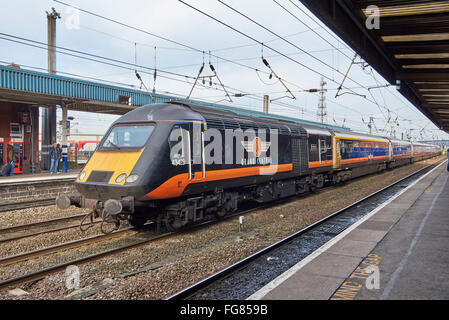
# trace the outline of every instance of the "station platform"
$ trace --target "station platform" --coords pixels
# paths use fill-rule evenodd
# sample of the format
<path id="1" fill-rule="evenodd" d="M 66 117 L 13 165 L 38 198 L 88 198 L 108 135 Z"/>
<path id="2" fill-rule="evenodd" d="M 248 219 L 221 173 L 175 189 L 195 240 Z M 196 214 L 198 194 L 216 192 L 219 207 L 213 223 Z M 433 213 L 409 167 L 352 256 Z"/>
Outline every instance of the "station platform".
<path id="1" fill-rule="evenodd" d="M 346 230 L 249 297 L 248 300 L 348 300 L 409 300 L 449 299 L 449 174 L 446 170 L 446 161 L 438 166 Z"/>
<path id="2" fill-rule="evenodd" d="M 0 186 L 19 184 L 27 183 L 42 182 L 47 181 L 70 180 L 74 180 L 77 176 L 81 169 L 77 169 L 75 170 L 70 170 L 66 173 L 55 173 L 51 174 L 51 173 L 47 171 L 38 173 L 30 174 L 17 174 L 10 176 L 0 177 Z"/>

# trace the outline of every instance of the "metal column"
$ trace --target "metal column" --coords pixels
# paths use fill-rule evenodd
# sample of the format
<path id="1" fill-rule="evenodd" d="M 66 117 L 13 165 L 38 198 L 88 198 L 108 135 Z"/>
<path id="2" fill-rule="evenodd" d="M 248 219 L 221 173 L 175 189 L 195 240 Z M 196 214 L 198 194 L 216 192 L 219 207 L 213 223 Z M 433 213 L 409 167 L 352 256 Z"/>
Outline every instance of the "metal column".
<path id="1" fill-rule="evenodd" d="M 42 154 L 41 165 L 43 170 L 50 170 L 50 164 L 49 151 L 53 143 L 56 143 L 56 106 L 50 106 L 43 109 L 42 138 L 42 149 L 41 156 Z M 60 14 L 56 12 L 53 7 L 51 12 L 46 12 L 47 16 L 47 28 L 48 50 L 48 72 L 54 75 L 56 68 L 56 19 L 60 18 Z"/>

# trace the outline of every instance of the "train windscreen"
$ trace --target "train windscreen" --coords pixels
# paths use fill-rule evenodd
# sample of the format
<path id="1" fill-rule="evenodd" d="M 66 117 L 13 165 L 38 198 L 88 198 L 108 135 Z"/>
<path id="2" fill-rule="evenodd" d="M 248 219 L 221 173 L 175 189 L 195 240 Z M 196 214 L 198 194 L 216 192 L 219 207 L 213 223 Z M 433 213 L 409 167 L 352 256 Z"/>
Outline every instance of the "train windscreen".
<path id="1" fill-rule="evenodd" d="M 101 148 L 106 149 L 134 148 L 139 148 L 144 146 L 151 134 L 154 128 L 154 125 L 149 125 L 120 125 L 114 126 L 102 143 Z"/>

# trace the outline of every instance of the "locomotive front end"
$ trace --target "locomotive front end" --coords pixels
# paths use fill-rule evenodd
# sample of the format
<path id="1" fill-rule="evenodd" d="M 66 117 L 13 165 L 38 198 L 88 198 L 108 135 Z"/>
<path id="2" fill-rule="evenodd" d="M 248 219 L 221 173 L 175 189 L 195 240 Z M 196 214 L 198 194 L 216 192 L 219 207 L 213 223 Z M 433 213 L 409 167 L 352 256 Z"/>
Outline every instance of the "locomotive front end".
<path id="1" fill-rule="evenodd" d="M 90 218 L 101 217 L 103 221 L 115 224 L 114 230 L 118 228 L 120 220 L 128 220 L 133 224 L 142 224 L 146 221 L 137 219 L 136 208 L 136 199 L 138 199 L 148 191 L 146 188 L 147 180 L 145 176 L 146 167 L 142 165 L 146 161 L 139 161 L 148 146 L 150 138 L 157 124 L 148 121 L 127 123 L 119 121 L 110 128 L 100 143 L 98 147 L 76 179 L 75 186 L 80 195 L 60 195 L 56 202 L 59 208 L 65 209 L 72 205 L 79 207 L 89 207 L 94 208 Z M 106 233 L 104 229 L 102 224 L 102 231 Z"/>

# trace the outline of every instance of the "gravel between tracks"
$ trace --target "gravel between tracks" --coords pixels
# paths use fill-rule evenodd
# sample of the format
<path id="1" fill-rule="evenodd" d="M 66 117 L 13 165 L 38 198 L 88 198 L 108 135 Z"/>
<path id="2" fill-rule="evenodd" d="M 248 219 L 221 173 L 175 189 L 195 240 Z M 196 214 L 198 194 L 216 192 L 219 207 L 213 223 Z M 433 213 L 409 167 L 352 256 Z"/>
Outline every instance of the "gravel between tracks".
<path id="1" fill-rule="evenodd" d="M 354 180 L 335 188 L 328 188 L 316 193 L 267 209 L 254 211 L 245 215 L 245 232 L 238 233 L 238 217 L 188 233 L 184 233 L 96 261 L 80 265 L 80 283 L 82 287 L 110 278 L 114 279 L 114 284 L 85 299 L 159 299 L 164 298 L 237 261 L 334 212 L 419 169 L 443 158 L 439 157 L 363 178 Z M 65 288 L 66 277 L 63 271 L 30 285 L 18 286 L 30 294 L 18 297 L 10 295 L 7 290 L 0 291 L 0 299 L 58 299 L 73 291 Z M 127 277 L 120 277 L 122 273 L 143 271 Z"/>
<path id="2" fill-rule="evenodd" d="M 6 228 L 19 225 L 45 221 L 47 220 L 65 217 L 89 212 L 89 209 L 83 208 L 77 208 L 72 206 L 69 210 L 61 210 L 56 207 L 56 205 L 52 205 L 50 206 L 46 206 L 30 208 L 9 211 L 0 213 L 0 228 Z"/>

